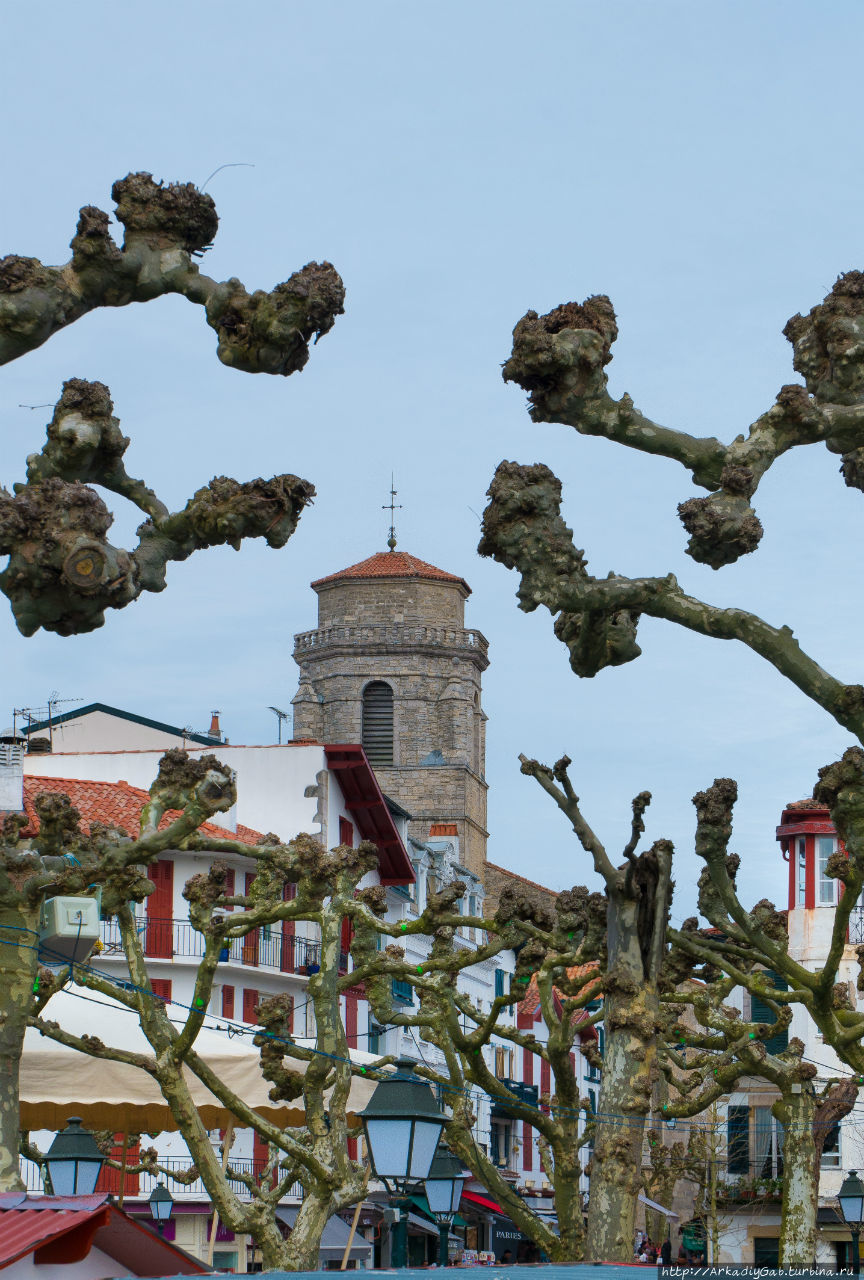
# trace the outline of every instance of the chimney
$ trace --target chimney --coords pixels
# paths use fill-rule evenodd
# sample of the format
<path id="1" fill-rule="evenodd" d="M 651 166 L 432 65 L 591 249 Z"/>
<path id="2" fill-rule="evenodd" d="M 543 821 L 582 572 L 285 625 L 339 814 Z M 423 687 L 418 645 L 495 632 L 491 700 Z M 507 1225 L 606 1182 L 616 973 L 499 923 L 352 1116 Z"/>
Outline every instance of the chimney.
<path id="1" fill-rule="evenodd" d="M 218 709 L 211 712 L 211 721 L 209 731 L 209 736 L 221 741 L 222 734 L 221 734 L 219 718 L 220 713 Z"/>
<path id="2" fill-rule="evenodd" d="M 8 727 L 0 735 L 0 811 L 19 812 L 24 811 L 23 792 L 23 759 L 24 735 Z"/>

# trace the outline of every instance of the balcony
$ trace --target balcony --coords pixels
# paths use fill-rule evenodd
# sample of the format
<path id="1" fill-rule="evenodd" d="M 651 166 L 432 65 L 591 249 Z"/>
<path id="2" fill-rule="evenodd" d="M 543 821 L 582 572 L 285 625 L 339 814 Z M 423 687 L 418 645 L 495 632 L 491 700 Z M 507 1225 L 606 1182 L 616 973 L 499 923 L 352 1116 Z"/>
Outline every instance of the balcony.
<path id="1" fill-rule="evenodd" d="M 405 646 L 415 650 L 420 648 L 472 650 L 480 656 L 484 667 L 487 660 L 488 642 L 481 632 L 471 629 L 393 623 L 389 624 L 324 627 L 295 635 L 295 656 L 323 649 L 344 647 L 353 650 L 358 643 L 368 648 L 376 645 L 386 649 Z"/>
<path id="2" fill-rule="evenodd" d="M 855 945 L 864 944 L 864 908 L 857 906 L 850 912 L 848 931 L 848 939 L 850 944 Z"/>
<path id="3" fill-rule="evenodd" d="M 535 1110 L 539 1109 L 539 1089 L 537 1085 L 532 1085 L 509 1079 L 503 1079 L 499 1082 L 515 1095 L 515 1100 Z M 493 1117 L 512 1117 L 516 1114 L 513 1109 L 505 1100 L 493 1099 L 491 1113 Z"/>
<path id="4" fill-rule="evenodd" d="M 209 1195 L 200 1177 L 189 1183 L 176 1182 L 171 1179 L 172 1173 L 187 1174 L 194 1162 L 188 1157 L 167 1157 L 159 1161 L 160 1167 L 168 1171 L 168 1188 L 176 1203 L 209 1200 Z M 123 1197 L 129 1199 L 147 1199 L 162 1175 L 127 1174 Z M 22 1159 L 19 1165 L 27 1192 L 42 1194 L 45 1190 L 39 1166 L 30 1160 Z M 266 1166 L 263 1160 L 237 1158 L 230 1161 L 230 1171 L 261 1177 Z M 106 1169 L 100 1176 L 99 1186 L 116 1196 L 120 1189 L 120 1170 Z M 304 1197 L 301 1182 L 294 1182 L 283 1199 L 283 1203 L 297 1203 Z M 232 1188 L 241 1200 L 251 1200 L 251 1192 L 238 1180 L 229 1177 Z"/>
<path id="5" fill-rule="evenodd" d="M 320 967 L 320 942 L 284 933 L 278 925 L 269 930 L 260 929 L 243 937 L 230 940 L 224 962 L 289 973 L 307 974 L 311 965 Z M 189 921 L 142 917 L 136 917 L 136 928 L 143 939 L 145 954 L 152 958 L 182 958 L 199 959 L 204 956 L 205 938 Z M 119 926 L 116 920 L 101 921 L 102 958 L 124 955 Z"/>

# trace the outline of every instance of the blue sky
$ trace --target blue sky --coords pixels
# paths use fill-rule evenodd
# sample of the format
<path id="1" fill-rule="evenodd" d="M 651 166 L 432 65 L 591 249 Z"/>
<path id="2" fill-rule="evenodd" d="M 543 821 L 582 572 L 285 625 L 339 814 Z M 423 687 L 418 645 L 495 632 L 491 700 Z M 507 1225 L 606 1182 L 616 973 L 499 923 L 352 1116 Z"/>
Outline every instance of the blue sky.
<path id="1" fill-rule="evenodd" d="M 681 467 L 527 418 L 524 393 L 500 380 L 513 326 L 524 312 L 605 291 L 620 317 L 609 383 L 660 422 L 727 440 L 745 429 L 794 375 L 782 325 L 820 300 L 840 271 L 864 266 L 859 70 L 864 17 L 860 4 L 615 2 L 341 3 L 208 3 L 88 4 L 85 11 L 39 2 L 6 6 L 3 96 L 5 197 L 0 208 L 0 249 L 63 262 L 81 204 L 110 208 L 110 183 L 132 169 L 199 184 L 224 163 L 209 185 L 222 223 L 205 271 L 268 289 L 312 258 L 332 260 L 347 283 L 346 311 L 302 372 L 286 380 L 224 369 L 200 310 L 177 298 L 90 316 L 0 373 L 4 485 L 22 477 L 26 453 L 41 447 L 48 412 L 18 406 L 54 402 L 67 376 L 104 380 L 132 443 L 127 462 L 175 506 L 216 473 L 245 478 L 291 470 L 315 483 L 319 496 L 285 549 L 212 550 L 170 570 L 168 590 L 112 616 L 99 634 L 21 639 L 6 613 L 1 705 L 43 704 L 52 690 L 203 728 L 217 706 L 232 742 L 274 740 L 272 705 L 287 706 L 296 686 L 291 637 L 316 623 L 310 581 L 385 547 L 390 470 L 397 475 L 400 547 L 466 577 L 474 589 L 466 619 L 488 636 L 490 858 L 558 887 L 594 879 L 564 819 L 518 770 L 519 751 L 550 760 L 567 750 L 585 811 L 614 856 L 625 842 L 631 795 L 652 789 L 649 835 L 674 838 L 678 854 L 676 917 L 693 908 L 692 794 L 718 776 L 736 776 L 741 790 L 735 829 L 744 899 L 785 898 L 785 872 L 773 835 L 783 802 L 810 792 L 816 773 L 849 739 L 747 651 L 642 622 L 643 658 L 586 682 L 572 676 L 548 616 L 517 611 L 515 575 L 475 554 L 486 488 L 500 459 L 547 462 L 565 481 L 566 514 L 595 573 L 677 573 L 688 591 L 790 624 L 807 650 L 839 677 L 861 680 L 861 494 L 846 489 L 824 449 L 799 450 L 774 467 L 757 498 L 766 533 L 758 553 L 718 574 L 687 559 L 676 504 L 695 493 Z M 115 504 L 117 534 L 128 540 L 138 518 Z"/>

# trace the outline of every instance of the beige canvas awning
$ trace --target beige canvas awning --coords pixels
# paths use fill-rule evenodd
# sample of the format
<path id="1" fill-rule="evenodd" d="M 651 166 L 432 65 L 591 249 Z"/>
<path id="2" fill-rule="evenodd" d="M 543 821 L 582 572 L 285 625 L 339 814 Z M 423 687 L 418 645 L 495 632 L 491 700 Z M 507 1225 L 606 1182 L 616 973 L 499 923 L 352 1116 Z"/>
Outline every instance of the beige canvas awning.
<path id="1" fill-rule="evenodd" d="M 176 1124 L 155 1080 L 145 1071 L 131 1065 L 95 1058 L 67 1047 L 31 1028 L 26 1033 L 20 1076 L 21 1122 L 24 1130 L 63 1129 L 70 1114 L 81 1117 L 86 1127 L 133 1133 L 154 1133 L 176 1130 Z M 303 1125 L 302 1099 L 290 1103 L 269 1101 L 270 1084 L 261 1075 L 259 1054 L 250 1035 L 230 1035 L 213 1029 L 202 1029 L 195 1042 L 196 1052 L 227 1086 L 263 1117 L 283 1127 Z M 51 998 L 42 1016 L 73 1034 L 95 1036 L 106 1045 L 142 1055 L 154 1062 L 154 1055 L 133 1012 L 101 995 L 73 986 Z M 192 1096 L 206 1129 L 226 1128 L 231 1113 L 187 1068 L 186 1075 Z M 363 1109 L 371 1096 L 376 1081 L 354 1077 L 348 1106 L 353 1113 Z M 351 1059 L 362 1065 L 374 1060 L 373 1055 L 351 1049 Z M 292 1060 L 291 1067 L 303 1074 L 306 1063 Z"/>

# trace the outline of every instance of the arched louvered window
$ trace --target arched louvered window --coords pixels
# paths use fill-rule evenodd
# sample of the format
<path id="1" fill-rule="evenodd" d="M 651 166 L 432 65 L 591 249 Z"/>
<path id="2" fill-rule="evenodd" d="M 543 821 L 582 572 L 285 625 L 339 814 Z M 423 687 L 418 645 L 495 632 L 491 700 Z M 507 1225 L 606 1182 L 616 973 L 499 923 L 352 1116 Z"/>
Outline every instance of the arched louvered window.
<path id="1" fill-rule="evenodd" d="M 363 692 L 362 707 L 362 744 L 372 766 L 391 766 L 393 762 L 393 689 L 383 681 L 375 681 L 367 685 Z"/>

